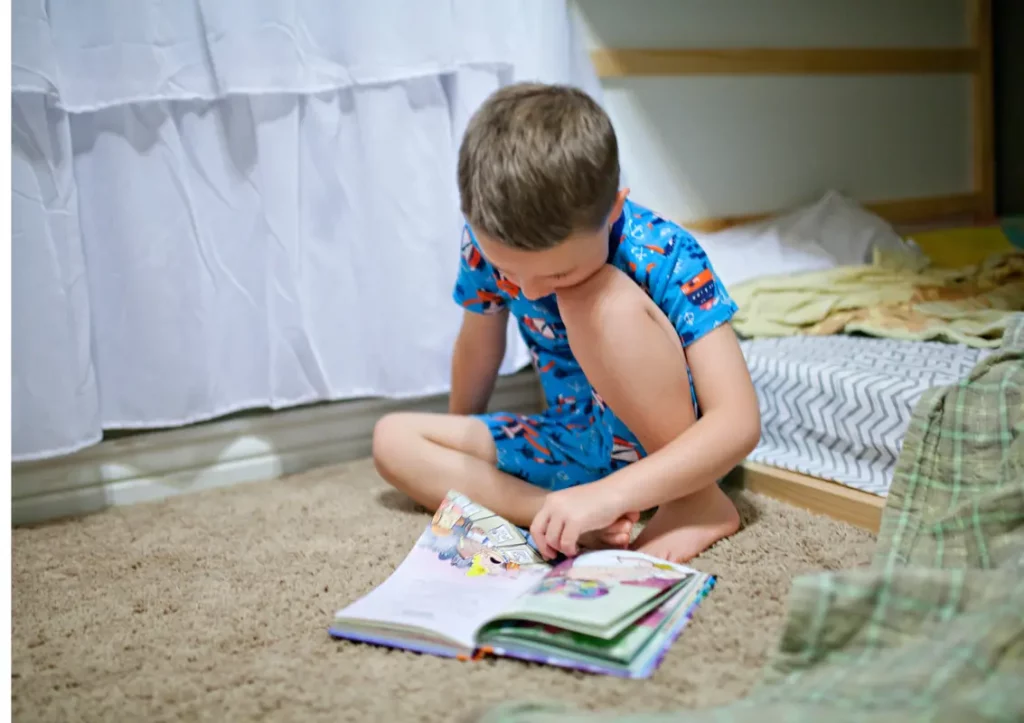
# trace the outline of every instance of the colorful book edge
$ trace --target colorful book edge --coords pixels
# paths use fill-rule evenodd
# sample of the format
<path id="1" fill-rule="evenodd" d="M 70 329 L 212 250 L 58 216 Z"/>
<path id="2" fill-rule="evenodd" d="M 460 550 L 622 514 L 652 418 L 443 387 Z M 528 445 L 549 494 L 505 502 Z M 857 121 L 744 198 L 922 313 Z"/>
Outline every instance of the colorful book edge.
<path id="1" fill-rule="evenodd" d="M 330 627 L 328 632 L 333 638 L 404 650 L 415 653 L 468 660 L 478 660 L 486 656 L 503 657 L 595 674 L 600 674 L 629 679 L 645 679 L 651 677 L 660 666 L 668 652 L 684 631 L 698 608 L 717 583 L 717 577 L 709 574 L 702 588 L 685 611 L 667 632 L 657 653 L 644 667 L 636 671 L 625 670 L 551 655 L 509 650 L 499 647 L 477 648 L 471 656 L 458 653 L 454 649 L 431 645 L 425 642 L 415 642 L 393 638 L 383 635 L 361 634 Z"/>

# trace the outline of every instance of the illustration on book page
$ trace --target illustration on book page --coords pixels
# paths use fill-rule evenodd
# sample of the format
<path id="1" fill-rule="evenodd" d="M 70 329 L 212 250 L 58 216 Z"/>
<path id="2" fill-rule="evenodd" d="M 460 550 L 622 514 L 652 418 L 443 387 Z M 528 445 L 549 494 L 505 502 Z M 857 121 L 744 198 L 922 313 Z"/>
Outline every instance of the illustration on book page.
<path id="1" fill-rule="evenodd" d="M 565 560 L 550 572 L 532 594 L 537 595 L 560 595 L 575 600 L 597 599 L 606 596 L 618 585 L 652 588 L 661 591 L 668 589 L 690 574 L 668 563 L 660 563 L 654 560 L 608 551 L 603 553 L 591 553 L 585 557 Z"/>
<path id="2" fill-rule="evenodd" d="M 436 553 L 439 560 L 448 561 L 452 566 L 465 571 L 466 576 L 473 577 L 489 575 L 516 576 L 521 567 L 547 566 L 543 559 L 530 545 L 517 527 L 458 493 L 451 491 L 432 519 L 430 526 L 417 543 L 418 547 L 426 548 Z"/>

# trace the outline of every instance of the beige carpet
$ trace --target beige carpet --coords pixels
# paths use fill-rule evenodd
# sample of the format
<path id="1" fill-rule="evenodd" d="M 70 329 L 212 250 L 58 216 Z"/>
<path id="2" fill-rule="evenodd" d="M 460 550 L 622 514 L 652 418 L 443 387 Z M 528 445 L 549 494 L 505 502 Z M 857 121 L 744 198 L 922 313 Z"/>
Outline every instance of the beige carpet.
<path id="1" fill-rule="evenodd" d="M 703 706 L 731 700 L 752 686 L 777 639 L 791 577 L 801 572 L 864 564 L 874 545 L 869 534 L 753 494 L 738 497 L 746 528 L 693 563 L 720 576 L 719 584 L 651 681 L 625 681 L 506 661 L 463 663 L 334 641 L 325 632 L 332 611 L 381 582 L 400 561 L 429 519 L 383 485 L 366 462 L 289 478 L 111 511 L 82 519 L 13 532 L 13 719 L 23 721 L 287 720 L 292 721 L 400 720 L 451 721 L 482 705 L 524 696 L 568 701 L 596 708 L 664 709 Z"/>

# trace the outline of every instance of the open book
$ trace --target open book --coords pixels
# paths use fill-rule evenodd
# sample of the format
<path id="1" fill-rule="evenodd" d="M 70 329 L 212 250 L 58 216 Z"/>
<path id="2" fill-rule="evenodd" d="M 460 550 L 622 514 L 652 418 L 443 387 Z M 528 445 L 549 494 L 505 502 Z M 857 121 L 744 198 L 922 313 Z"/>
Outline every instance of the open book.
<path id="1" fill-rule="evenodd" d="M 554 565 L 545 562 L 522 530 L 456 492 L 451 491 L 408 556 L 384 583 L 336 614 L 329 633 L 336 637 L 450 657 L 473 658 L 490 654 L 632 678 L 650 677 L 716 579 L 712 576 L 637 552 L 614 550 L 587 552 Z"/>

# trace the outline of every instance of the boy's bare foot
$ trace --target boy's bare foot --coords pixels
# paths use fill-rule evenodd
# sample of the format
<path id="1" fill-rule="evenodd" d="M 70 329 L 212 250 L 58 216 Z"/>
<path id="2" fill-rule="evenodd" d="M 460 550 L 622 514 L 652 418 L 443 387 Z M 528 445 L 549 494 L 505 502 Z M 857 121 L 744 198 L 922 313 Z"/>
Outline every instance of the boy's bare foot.
<path id="1" fill-rule="evenodd" d="M 675 562 L 685 562 L 700 554 L 716 542 L 735 533 L 740 527 L 739 514 L 732 502 L 716 483 L 703 490 L 660 507 L 634 543 L 633 548 L 656 557 Z"/>
<path id="2" fill-rule="evenodd" d="M 591 550 L 614 548 L 625 549 L 631 541 L 633 527 L 639 519 L 639 513 L 633 512 L 625 515 L 618 520 L 602 530 L 595 530 L 581 535 L 579 543 L 580 547 Z"/>

